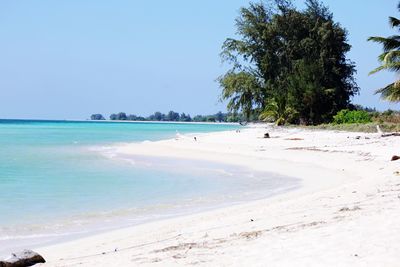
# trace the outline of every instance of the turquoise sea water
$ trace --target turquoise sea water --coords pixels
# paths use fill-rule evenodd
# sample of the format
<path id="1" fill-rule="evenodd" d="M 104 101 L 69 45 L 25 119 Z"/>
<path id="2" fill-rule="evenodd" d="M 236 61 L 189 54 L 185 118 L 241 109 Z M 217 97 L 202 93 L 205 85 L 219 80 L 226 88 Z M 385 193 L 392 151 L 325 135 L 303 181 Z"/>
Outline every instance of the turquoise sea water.
<path id="1" fill-rule="evenodd" d="M 230 166 L 224 166 L 206 162 L 197 162 L 148 158 L 111 158 L 112 146 L 119 143 L 151 141 L 175 137 L 177 133 L 182 134 L 232 130 L 238 129 L 238 125 L 200 124 L 79 122 L 0 120 L 0 253 L 15 246 L 43 244 L 61 237 L 114 228 L 203 209 L 265 196 L 298 186 L 294 179 L 273 177 L 272 175 L 257 174 Z"/>

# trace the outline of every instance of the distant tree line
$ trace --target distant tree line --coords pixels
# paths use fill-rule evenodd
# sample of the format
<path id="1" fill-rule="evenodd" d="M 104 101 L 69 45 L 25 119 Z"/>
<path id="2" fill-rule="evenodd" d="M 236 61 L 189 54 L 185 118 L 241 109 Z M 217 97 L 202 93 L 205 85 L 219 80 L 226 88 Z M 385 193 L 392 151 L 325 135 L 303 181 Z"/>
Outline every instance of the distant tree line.
<path id="1" fill-rule="evenodd" d="M 174 111 L 170 111 L 166 114 L 157 112 L 146 117 L 129 114 L 129 115 L 124 112 L 115 113 L 110 115 L 109 119 L 113 121 L 117 120 L 120 121 L 155 121 L 178 122 L 239 122 L 245 120 L 244 115 L 240 113 L 231 112 L 227 113 L 219 112 L 215 114 L 209 115 L 197 115 L 193 117 L 189 114 L 183 113 L 179 113 Z M 105 117 L 101 114 L 94 114 L 89 118 L 92 120 L 105 120 Z M 254 116 L 255 121 L 257 116 Z"/>

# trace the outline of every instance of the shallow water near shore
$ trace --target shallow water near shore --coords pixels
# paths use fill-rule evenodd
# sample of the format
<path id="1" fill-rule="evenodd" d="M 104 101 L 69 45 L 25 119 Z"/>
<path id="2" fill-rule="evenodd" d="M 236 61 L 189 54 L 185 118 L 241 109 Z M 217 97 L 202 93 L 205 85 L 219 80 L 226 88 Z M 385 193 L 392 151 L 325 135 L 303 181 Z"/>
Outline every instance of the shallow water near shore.
<path id="1" fill-rule="evenodd" d="M 41 121 L 0 121 L 0 212 L 0 254 L 5 254 L 16 248 L 27 246 L 31 247 L 98 232 L 138 224 L 148 221 L 186 214 L 266 197 L 298 187 L 300 183 L 295 179 L 263 173 L 255 173 L 249 170 L 226 165 L 194 161 L 140 157 L 123 157 L 113 154 L 112 146 L 119 143 L 151 141 L 174 137 L 178 134 L 200 133 L 217 131 L 236 130 L 238 125 L 197 124 L 115 123 Z"/>

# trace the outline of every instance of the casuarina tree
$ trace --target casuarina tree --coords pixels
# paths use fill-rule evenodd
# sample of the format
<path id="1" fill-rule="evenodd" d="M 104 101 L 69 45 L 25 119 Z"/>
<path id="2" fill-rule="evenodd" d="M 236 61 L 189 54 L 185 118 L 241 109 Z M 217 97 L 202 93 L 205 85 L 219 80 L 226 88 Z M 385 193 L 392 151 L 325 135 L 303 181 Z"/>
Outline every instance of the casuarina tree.
<path id="1" fill-rule="evenodd" d="M 237 34 L 240 38 L 229 38 L 224 42 L 221 55 L 224 60 L 231 64 L 232 68 L 218 79 L 222 90 L 221 100 L 228 100 L 228 109 L 233 112 L 241 111 L 248 119 L 252 113 L 261 114 L 261 119 L 273 119 L 280 124 L 290 122 L 295 123 L 314 124 L 330 121 L 339 110 L 349 107 L 351 97 L 358 93 L 358 88 L 354 79 L 355 65 L 345 57 L 351 47 L 347 41 L 347 32 L 340 24 L 333 21 L 333 17 L 329 10 L 317 0 L 307 0 L 305 10 L 299 10 L 293 6 L 290 0 L 277 0 L 259 3 L 250 3 L 249 7 L 240 9 L 240 14 L 236 21 Z"/>

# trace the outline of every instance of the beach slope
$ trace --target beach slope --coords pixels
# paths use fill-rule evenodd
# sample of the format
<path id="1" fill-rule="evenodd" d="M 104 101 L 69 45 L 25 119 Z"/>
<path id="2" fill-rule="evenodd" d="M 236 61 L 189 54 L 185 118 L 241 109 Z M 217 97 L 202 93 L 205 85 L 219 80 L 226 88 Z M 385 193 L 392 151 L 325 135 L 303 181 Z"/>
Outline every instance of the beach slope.
<path id="1" fill-rule="evenodd" d="M 148 223 L 130 228 L 126 228 L 48 247 L 35 249 L 48 261 L 41 266 L 160 266 L 187 265 L 210 266 L 397 266 L 400 259 L 400 175 L 400 161 L 391 161 L 392 155 L 400 154 L 400 137 L 383 138 L 377 134 L 368 134 L 284 128 L 258 125 L 235 132 L 210 133 L 193 136 L 179 136 L 175 139 L 117 146 L 116 153 L 120 156 L 144 156 L 178 158 L 219 162 L 300 178 L 301 188 L 270 198 L 192 215 Z M 272 138 L 262 138 L 267 131 Z"/>

